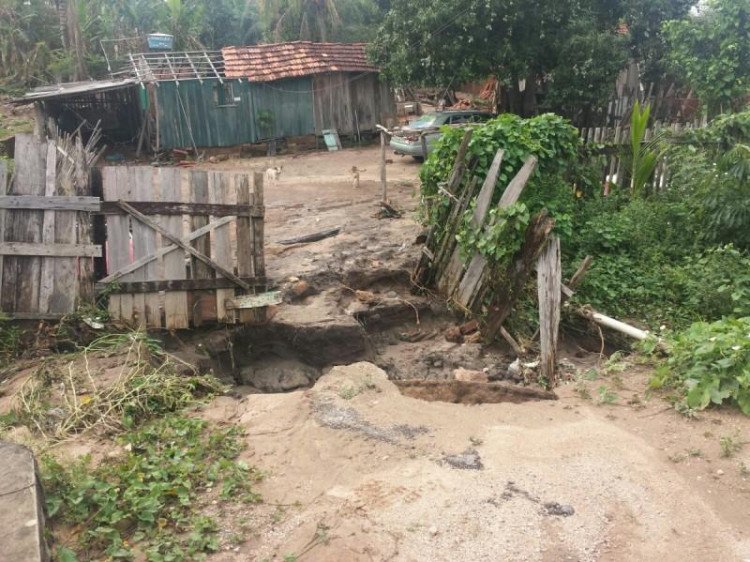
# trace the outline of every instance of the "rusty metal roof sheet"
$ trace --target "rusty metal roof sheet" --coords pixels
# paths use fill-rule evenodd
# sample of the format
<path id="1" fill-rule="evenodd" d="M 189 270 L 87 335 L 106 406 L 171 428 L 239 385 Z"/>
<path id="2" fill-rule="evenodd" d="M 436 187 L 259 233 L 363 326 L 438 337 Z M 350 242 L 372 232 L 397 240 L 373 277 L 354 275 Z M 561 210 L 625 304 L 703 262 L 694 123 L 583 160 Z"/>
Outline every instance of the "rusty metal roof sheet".
<path id="1" fill-rule="evenodd" d="M 364 43 L 318 43 L 306 41 L 297 41 L 287 43 L 265 44 L 241 47 L 227 47 L 222 49 L 225 66 L 225 74 L 227 78 L 244 78 L 252 82 L 265 82 L 294 77 L 298 77 L 327 72 L 378 72 L 378 68 L 370 63 L 367 58 Z"/>

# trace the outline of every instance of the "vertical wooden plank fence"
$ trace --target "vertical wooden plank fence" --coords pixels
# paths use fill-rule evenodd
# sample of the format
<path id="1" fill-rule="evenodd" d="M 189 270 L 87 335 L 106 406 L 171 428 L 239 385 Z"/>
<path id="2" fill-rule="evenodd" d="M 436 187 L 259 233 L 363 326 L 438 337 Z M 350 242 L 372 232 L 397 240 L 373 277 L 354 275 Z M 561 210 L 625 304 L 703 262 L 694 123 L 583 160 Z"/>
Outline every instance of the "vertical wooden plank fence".
<path id="1" fill-rule="evenodd" d="M 252 295 L 265 291 L 265 266 L 263 256 L 263 174 L 255 174 L 251 181 L 249 174 L 199 171 L 143 166 L 121 166 L 104 169 L 102 210 L 107 216 L 108 254 L 108 274 L 96 287 L 110 291 L 110 313 L 116 318 L 131 324 L 151 328 L 181 329 L 213 322 L 231 323 L 260 321 L 265 318 L 256 309 L 270 303 L 268 299 L 253 299 Z"/>
<path id="2" fill-rule="evenodd" d="M 0 311 L 15 319 L 55 319 L 74 312 L 83 297 L 91 294 L 92 278 L 79 275 L 80 270 L 90 270 L 91 258 L 101 256 L 101 247 L 91 243 L 88 225 L 91 212 L 99 211 L 99 199 L 88 196 L 90 185 L 88 178 L 89 157 L 80 139 L 67 137 L 55 140 L 40 140 L 28 133 L 16 136 L 15 176 L 8 186 L 4 165 L 0 172 Z"/>

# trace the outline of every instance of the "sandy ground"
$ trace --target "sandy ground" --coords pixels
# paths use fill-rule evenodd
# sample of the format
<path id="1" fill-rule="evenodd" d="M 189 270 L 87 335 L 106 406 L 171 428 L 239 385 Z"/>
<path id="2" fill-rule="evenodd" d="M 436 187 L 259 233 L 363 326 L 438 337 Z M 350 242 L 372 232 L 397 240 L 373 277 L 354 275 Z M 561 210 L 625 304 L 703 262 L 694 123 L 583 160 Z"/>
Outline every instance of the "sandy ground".
<path id="1" fill-rule="evenodd" d="M 269 472 L 260 489 L 266 503 L 287 506 L 270 520 L 258 518 L 255 537 L 234 550 L 210 557 L 213 561 L 280 560 L 291 554 L 308 561 L 395 560 L 412 561 L 463 560 L 741 560 L 750 558 L 747 476 L 739 474 L 739 461 L 750 462 L 747 451 L 730 460 L 719 457 L 718 435 L 738 431 L 747 438 L 750 422 L 730 412 L 711 412 L 692 422 L 669 410 L 658 397 L 640 406 L 596 405 L 575 396 L 572 386 L 562 387 L 559 401 L 469 406 L 421 401 L 401 396 L 383 372 L 367 362 L 333 369 L 310 391 L 218 399 L 202 413 L 209 419 L 240 424 L 248 430 L 246 460 Z M 472 448 L 481 460 L 481 470 L 459 469 L 445 462 L 446 456 L 463 454 Z M 626 372 L 627 385 L 641 388 L 645 376 L 636 370 L 632 380 Z M 701 457 L 689 457 L 685 451 L 701 447 Z M 554 515 L 556 507 L 569 515 Z"/>

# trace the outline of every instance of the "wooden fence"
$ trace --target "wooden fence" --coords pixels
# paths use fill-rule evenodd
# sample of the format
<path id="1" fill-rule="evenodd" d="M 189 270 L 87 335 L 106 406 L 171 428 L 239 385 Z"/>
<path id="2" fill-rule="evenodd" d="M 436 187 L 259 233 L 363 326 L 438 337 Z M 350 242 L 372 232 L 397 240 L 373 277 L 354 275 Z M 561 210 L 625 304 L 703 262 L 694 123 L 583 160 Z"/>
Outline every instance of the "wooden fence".
<path id="1" fill-rule="evenodd" d="M 103 211 L 107 216 L 107 276 L 96 286 L 110 292 L 110 313 L 114 318 L 150 328 L 180 329 L 215 322 L 252 322 L 258 314 L 252 307 L 260 306 L 258 299 L 242 296 L 263 292 L 265 285 L 265 269 L 263 247 L 263 174 L 238 174 L 140 166 L 117 166 L 103 169 Z"/>
<path id="2" fill-rule="evenodd" d="M 18 134 L 15 143 L 15 172 L 9 185 L 5 164 L 0 160 L 0 309 L 5 315 L 20 319 L 58 318 L 75 311 L 80 299 L 92 295 L 91 258 L 101 255 L 101 247 L 91 243 L 88 214 L 99 210 L 99 199 L 89 196 L 88 157 L 80 140 L 41 141 L 28 134 Z"/>
<path id="3" fill-rule="evenodd" d="M 5 163 L 0 160 L 0 312 L 14 319 L 57 319 L 77 311 L 80 305 L 94 302 L 94 258 L 105 257 L 96 288 L 108 293 L 111 317 L 138 327 L 177 329 L 209 323 L 257 322 L 264 318 L 265 305 L 277 303 L 278 293 L 265 293 L 263 175 L 134 166 L 117 166 L 101 168 L 103 199 L 91 196 L 92 186 L 90 167 L 98 155 L 92 151 L 97 138 L 84 146 L 79 136 L 40 141 L 31 135 L 16 136 L 14 179 L 9 184 Z M 92 213 L 106 218 L 92 223 Z"/>

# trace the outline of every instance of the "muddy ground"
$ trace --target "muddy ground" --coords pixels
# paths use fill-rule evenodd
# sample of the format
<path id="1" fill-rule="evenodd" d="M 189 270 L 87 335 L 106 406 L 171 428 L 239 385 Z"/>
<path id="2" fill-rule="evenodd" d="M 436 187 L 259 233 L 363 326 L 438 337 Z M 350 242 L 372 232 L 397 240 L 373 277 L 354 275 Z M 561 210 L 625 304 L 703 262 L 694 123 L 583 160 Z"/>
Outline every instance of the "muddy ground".
<path id="1" fill-rule="evenodd" d="M 444 330 L 464 322 L 433 297 L 413 294 L 407 277 L 422 250 L 415 242 L 421 230 L 415 219 L 418 163 L 389 155 L 389 198 L 404 214 L 398 219 L 377 219 L 379 192 L 378 147 L 274 158 L 273 163 L 284 167 L 280 179 L 266 186 L 267 273 L 286 296 L 267 325 L 231 331 L 192 332 L 165 339 L 170 350 L 234 383 L 232 394 L 215 399 L 195 414 L 220 424 L 240 424 L 247 432 L 244 459 L 267 474 L 259 485 L 264 504 L 234 506 L 216 514 L 221 521 L 222 551 L 208 557 L 214 562 L 281 560 L 331 561 L 574 560 L 750 560 L 750 445 L 726 457 L 719 442 L 725 436 L 740 444 L 750 440 L 750 420 L 731 410 L 710 410 L 693 419 L 680 415 L 661 397 L 647 393 L 648 368 L 629 358 L 608 363 L 581 341 L 567 341 L 560 360 L 564 383 L 557 391 L 559 399 L 474 405 L 424 401 L 402 395 L 397 384 L 405 380 L 447 380 L 459 368 L 485 372 L 498 385 L 508 384 L 508 365 L 514 358 L 507 348 L 446 342 Z M 74 456 L 106 450 L 107 444 L 80 437 L 63 445 L 59 453 Z M 306 245 L 283 246 L 281 240 L 339 226 L 339 235 Z M 214 168 L 264 169 L 268 159 L 223 161 Z M 351 187 L 351 166 L 362 169 L 360 189 Z"/>

